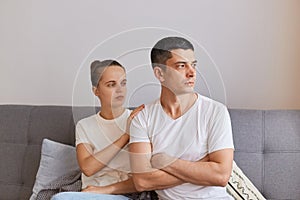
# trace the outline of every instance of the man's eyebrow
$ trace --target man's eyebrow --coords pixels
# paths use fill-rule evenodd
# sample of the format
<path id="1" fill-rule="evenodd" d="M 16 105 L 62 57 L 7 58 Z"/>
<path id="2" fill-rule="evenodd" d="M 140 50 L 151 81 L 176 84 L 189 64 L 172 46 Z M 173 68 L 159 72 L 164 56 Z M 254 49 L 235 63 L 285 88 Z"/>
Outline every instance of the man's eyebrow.
<path id="1" fill-rule="evenodd" d="M 175 62 L 175 64 L 184 64 L 189 62 L 186 61 L 177 61 L 179 62 Z M 197 60 L 193 60 L 195 61 L 190 62 L 194 64 L 195 63 L 197 63 Z"/>

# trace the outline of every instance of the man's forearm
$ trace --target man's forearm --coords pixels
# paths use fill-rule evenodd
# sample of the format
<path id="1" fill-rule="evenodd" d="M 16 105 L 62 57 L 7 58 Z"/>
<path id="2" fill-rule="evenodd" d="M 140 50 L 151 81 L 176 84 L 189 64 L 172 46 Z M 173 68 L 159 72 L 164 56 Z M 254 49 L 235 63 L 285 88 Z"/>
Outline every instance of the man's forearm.
<path id="1" fill-rule="evenodd" d="M 223 185 L 223 175 L 219 166 L 220 165 L 216 163 L 211 161 L 205 162 L 191 162 L 182 160 L 178 160 L 176 161 L 170 165 L 162 169 L 164 171 L 184 180 L 184 181 L 198 185 L 208 186 L 215 185 Z"/>
<path id="2" fill-rule="evenodd" d="M 161 167 L 161 170 L 173 175 L 186 182 L 192 183 L 197 185 L 214 186 L 224 186 L 227 184 L 230 174 L 231 174 L 233 153 L 231 149 L 226 149 L 228 150 L 223 150 L 212 154 L 212 160 L 202 160 L 194 162 L 178 159 L 175 160 L 167 166 Z M 157 164 L 160 160 L 156 160 Z"/>
<path id="3" fill-rule="evenodd" d="M 135 186 L 138 191 L 147 191 L 160 189 L 164 189 L 176 186 L 181 184 L 184 183 L 181 179 L 174 176 L 165 171 L 154 169 L 155 171 L 150 172 L 140 173 L 133 174 L 133 178 Z"/>
<path id="4" fill-rule="evenodd" d="M 133 180 L 136 188 L 139 191 L 148 191 L 152 190 L 169 188 L 184 183 L 181 179 L 174 176 L 164 171 L 158 169 L 154 169 L 150 161 L 152 156 L 151 151 L 151 147 L 150 143 L 140 143 L 132 143 L 130 146 L 130 150 L 131 154 L 130 155 L 131 167 L 133 176 Z"/>

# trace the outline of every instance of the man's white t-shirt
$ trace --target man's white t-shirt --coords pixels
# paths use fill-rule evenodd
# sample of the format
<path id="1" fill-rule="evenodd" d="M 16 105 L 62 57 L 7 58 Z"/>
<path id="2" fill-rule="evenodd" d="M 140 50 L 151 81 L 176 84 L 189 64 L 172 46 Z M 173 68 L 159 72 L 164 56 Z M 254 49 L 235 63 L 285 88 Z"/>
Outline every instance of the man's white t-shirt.
<path id="1" fill-rule="evenodd" d="M 130 114 L 130 110 L 126 109 L 122 115 L 115 119 L 111 120 L 107 120 L 101 117 L 98 113 L 89 117 L 83 119 L 78 122 L 76 126 L 76 145 L 83 143 L 86 143 L 92 146 L 93 150 L 93 153 L 100 151 L 111 144 L 118 139 L 125 133 L 127 119 Z M 103 186 L 126 180 L 128 179 L 128 174 L 130 171 L 129 155 L 128 150 L 128 146 L 126 145 L 108 164 L 108 165 L 101 170 L 95 174 L 89 177 L 85 176 L 82 172 L 82 189 L 89 185 L 98 186 Z"/>
<path id="2" fill-rule="evenodd" d="M 130 132 L 130 143 L 142 142 L 152 143 L 153 154 L 164 153 L 184 160 L 197 161 L 204 157 L 208 154 L 221 149 L 234 148 L 233 143 L 230 117 L 226 107 L 222 104 L 203 96 L 197 94 L 197 100 L 189 110 L 180 117 L 176 119 L 172 119 L 169 115 L 166 114 L 161 105 L 159 99 L 145 107 L 132 121 Z M 189 183 L 185 183 L 171 188 L 156 191 L 161 199 L 232 199 L 227 193 L 225 187 L 211 186 L 201 186 Z"/>

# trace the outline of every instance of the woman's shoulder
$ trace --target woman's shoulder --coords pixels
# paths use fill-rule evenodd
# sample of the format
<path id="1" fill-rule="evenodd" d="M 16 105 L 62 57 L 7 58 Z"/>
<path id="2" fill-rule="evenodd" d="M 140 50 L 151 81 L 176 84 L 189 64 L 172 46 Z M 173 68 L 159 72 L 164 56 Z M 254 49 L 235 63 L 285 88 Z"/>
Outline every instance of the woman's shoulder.
<path id="1" fill-rule="evenodd" d="M 94 123 L 96 120 L 98 114 L 93 114 L 93 115 L 86 117 L 78 121 L 77 124 L 87 124 Z"/>

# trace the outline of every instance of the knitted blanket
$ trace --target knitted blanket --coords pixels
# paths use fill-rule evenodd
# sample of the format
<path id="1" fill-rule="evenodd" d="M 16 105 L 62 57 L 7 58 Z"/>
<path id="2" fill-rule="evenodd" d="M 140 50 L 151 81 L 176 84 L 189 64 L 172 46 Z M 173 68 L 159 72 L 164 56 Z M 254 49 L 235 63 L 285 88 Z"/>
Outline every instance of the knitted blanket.
<path id="1" fill-rule="evenodd" d="M 66 192 L 70 191 L 77 192 L 81 191 L 82 184 L 81 179 L 81 172 L 80 170 L 76 170 L 71 172 L 70 172 L 60 177 L 49 184 L 46 188 L 47 189 L 42 189 L 37 195 L 37 196 L 36 200 L 50 200 L 52 196 L 60 192 Z M 144 191 L 146 192 L 137 193 L 123 194 L 126 196 L 131 199 L 136 200 L 157 200 L 157 194 L 153 191 Z"/>
<path id="2" fill-rule="evenodd" d="M 76 171 L 72 171 L 60 177 L 49 184 L 46 188 L 47 189 L 42 189 L 37 195 L 37 196 L 36 200 L 50 200 L 52 196 L 60 192 L 75 191 L 79 192 L 80 191 L 81 191 L 82 182 L 81 181 L 81 171 L 79 170 L 74 170 Z"/>

